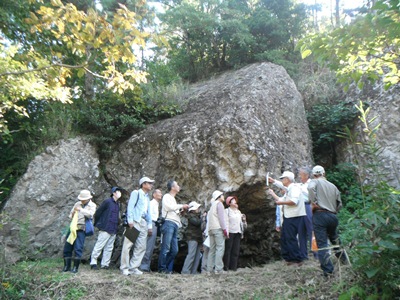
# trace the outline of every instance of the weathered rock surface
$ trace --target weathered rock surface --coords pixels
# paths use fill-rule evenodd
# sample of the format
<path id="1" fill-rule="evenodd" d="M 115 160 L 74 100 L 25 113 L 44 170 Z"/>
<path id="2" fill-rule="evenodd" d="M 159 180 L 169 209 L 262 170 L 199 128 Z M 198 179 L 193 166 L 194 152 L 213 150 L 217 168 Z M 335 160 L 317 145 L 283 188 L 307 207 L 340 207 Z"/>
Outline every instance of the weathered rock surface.
<path id="1" fill-rule="evenodd" d="M 14 189 L 3 211 L 6 219 L 0 238 L 5 248 L 7 260 L 12 261 L 27 257 L 42 257 L 61 256 L 63 245 L 61 241 L 62 232 L 69 223 L 68 218 L 69 212 L 76 201 L 80 190 L 85 189 L 91 190 L 95 195 L 103 193 L 109 186 L 100 173 L 98 156 L 94 148 L 83 138 L 76 138 L 65 141 L 60 141 L 59 145 L 47 147 L 45 153 L 37 156 L 30 164 L 26 172 Z M 92 250 L 91 239 L 87 239 L 86 249 Z"/>
<path id="2" fill-rule="evenodd" d="M 364 103 L 364 109 L 370 107 L 369 119 L 375 117 L 374 126 L 381 124 L 380 128 L 377 132 L 377 141 L 382 150 L 381 156 L 380 156 L 382 179 L 387 180 L 389 184 L 400 189 L 400 97 L 400 86 L 394 86 L 387 91 L 383 90 L 383 83 L 376 83 L 374 86 L 368 85 L 361 91 L 351 90 L 348 98 L 353 101 L 357 102 L 357 106 L 361 99 Z M 345 141 L 337 147 L 339 162 L 353 162 L 354 158 L 354 146 L 350 145 Z M 364 137 L 362 132 L 363 128 L 360 120 L 353 129 L 353 133 L 358 133 L 358 137 Z M 377 178 L 376 174 L 368 174 L 368 180 L 373 180 Z M 365 165 L 369 163 L 368 158 L 363 160 L 363 158 L 357 157 Z"/>
<path id="3" fill-rule="evenodd" d="M 191 87 L 188 93 L 190 100 L 184 114 L 149 126 L 141 133 L 133 136 L 119 147 L 112 158 L 106 165 L 106 176 L 128 190 L 136 189 L 138 180 L 143 174 L 156 179 L 155 187 L 160 187 L 165 192 L 167 179 L 174 178 L 183 188 L 178 197 L 179 202 L 199 201 L 205 205 L 211 197 L 211 193 L 216 189 L 224 191 L 227 195 L 234 194 L 238 196 L 241 211 L 247 215 L 249 226 L 242 245 L 241 264 L 265 263 L 269 259 L 278 255 L 278 237 L 274 231 L 275 205 L 265 194 L 265 176 L 268 170 L 276 177 L 284 170 L 296 171 L 298 167 L 311 164 L 311 142 L 302 99 L 290 77 L 282 67 L 267 63 L 252 65 Z"/>

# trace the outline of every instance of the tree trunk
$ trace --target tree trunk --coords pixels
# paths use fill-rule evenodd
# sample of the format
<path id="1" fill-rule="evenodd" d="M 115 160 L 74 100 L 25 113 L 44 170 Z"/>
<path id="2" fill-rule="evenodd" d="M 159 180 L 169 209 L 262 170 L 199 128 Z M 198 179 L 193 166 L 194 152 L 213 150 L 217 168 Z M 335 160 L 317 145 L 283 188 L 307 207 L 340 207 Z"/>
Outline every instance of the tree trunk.
<path id="1" fill-rule="evenodd" d="M 336 0 L 335 11 L 335 17 L 336 23 L 336 27 L 339 27 L 340 25 L 340 19 L 339 8 L 340 0 Z"/>

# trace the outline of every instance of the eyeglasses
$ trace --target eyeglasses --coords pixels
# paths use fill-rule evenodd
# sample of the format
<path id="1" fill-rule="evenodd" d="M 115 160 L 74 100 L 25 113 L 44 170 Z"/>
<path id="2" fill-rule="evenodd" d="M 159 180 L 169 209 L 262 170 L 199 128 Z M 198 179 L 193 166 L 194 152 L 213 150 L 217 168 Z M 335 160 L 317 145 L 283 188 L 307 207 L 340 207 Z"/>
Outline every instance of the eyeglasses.
<path id="1" fill-rule="evenodd" d="M 153 185 L 155 183 L 149 182 L 144 182 L 151 185 Z"/>

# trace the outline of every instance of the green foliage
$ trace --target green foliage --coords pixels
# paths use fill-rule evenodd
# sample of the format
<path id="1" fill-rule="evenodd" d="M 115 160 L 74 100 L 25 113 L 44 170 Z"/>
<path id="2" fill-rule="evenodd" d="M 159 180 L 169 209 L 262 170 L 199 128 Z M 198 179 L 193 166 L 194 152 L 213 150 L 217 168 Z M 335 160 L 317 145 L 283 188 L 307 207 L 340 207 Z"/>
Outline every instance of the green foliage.
<path id="1" fill-rule="evenodd" d="M 314 161 L 320 161 L 322 157 L 332 156 L 334 161 L 335 153 L 334 146 L 339 139 L 338 133 L 344 126 L 353 124 L 356 117 L 356 111 L 352 105 L 344 103 L 332 104 L 322 104 L 324 103 L 312 106 L 307 113 L 307 117 L 313 144 Z"/>
<path id="2" fill-rule="evenodd" d="M 90 103 L 83 101 L 76 101 L 78 115 L 77 117 L 75 130 L 83 134 L 89 134 L 92 140 L 97 146 L 99 154 L 103 157 L 109 157 L 118 144 L 139 130 L 143 129 L 146 125 L 154 122 L 160 119 L 173 116 L 180 112 L 179 108 L 171 98 L 167 102 L 165 98 L 159 99 L 153 99 L 153 103 L 144 99 L 141 88 L 137 87 L 134 91 L 125 93 L 123 97 L 118 95 L 105 92 L 101 95 L 97 101 Z"/>
<path id="3" fill-rule="evenodd" d="M 121 94 L 127 90 L 134 89 L 139 83 L 144 81 L 146 73 L 138 68 L 135 48 L 145 47 L 150 40 L 154 43 L 166 45 L 166 40 L 143 29 L 144 20 L 148 21 L 152 17 L 144 18 L 145 13 L 152 14 L 143 7 L 145 2 L 136 2 L 132 5 L 135 11 L 130 11 L 126 6 L 114 3 L 113 11 L 102 12 L 95 9 L 93 1 L 69 1 L 65 3 L 59 0 L 46 1 L 20 0 L 6 8 L 0 5 L 0 15 L 10 16 L 7 20 L 0 22 L 0 27 L 9 40 L 1 39 L 0 50 L 3 54 L 0 58 L 0 137 L 9 138 L 10 131 L 8 127 L 6 115 L 11 111 L 26 116 L 30 115 L 26 104 L 29 100 L 56 101 L 67 103 L 81 96 L 87 99 L 92 99 L 95 92 L 105 89 Z M 24 7 L 23 12 L 16 11 L 20 7 Z"/>
<path id="4" fill-rule="evenodd" d="M 256 54 L 254 57 L 256 61 L 267 61 L 280 65 L 285 68 L 289 75 L 293 78 L 297 77 L 299 72 L 299 68 L 297 60 L 297 54 L 288 51 L 275 49 L 273 50 L 266 50 L 265 52 Z"/>
<path id="5" fill-rule="evenodd" d="M 168 54 L 169 63 L 184 80 L 196 81 L 228 69 L 236 68 L 253 62 L 266 60 L 284 64 L 294 69 L 288 62 L 295 62 L 298 56 L 294 54 L 294 42 L 303 32 L 302 26 L 306 19 L 305 6 L 295 4 L 291 1 L 286 0 L 262 1 L 255 3 L 237 0 L 218 2 L 210 1 L 206 2 L 196 1 L 192 2 L 180 1 L 169 2 L 165 14 L 160 17 L 162 20 L 169 37 L 171 48 Z"/>
<path id="6" fill-rule="evenodd" d="M 355 213 L 359 208 L 363 206 L 362 194 L 357 177 L 357 168 L 353 164 L 347 163 L 335 165 L 327 174 L 327 179 L 335 184 L 341 192 L 342 201 L 346 211 L 350 214 Z"/>
<path id="7" fill-rule="evenodd" d="M 304 58 L 312 54 L 317 61 L 328 66 L 337 73 L 339 80 L 347 85 L 354 82 L 361 90 L 366 79 L 373 83 L 382 77 L 386 89 L 400 81 L 400 73 L 398 66 L 400 43 L 399 35 L 400 29 L 398 25 L 400 21 L 400 13 L 397 1 L 383 0 L 385 1 L 376 1 L 370 12 L 357 18 L 349 24 L 336 29 L 331 32 L 325 32 L 316 34 L 303 39 L 299 42 L 298 46 Z"/>
<path id="8" fill-rule="evenodd" d="M 362 279 L 358 284 L 364 287 L 368 295 L 375 295 L 380 299 L 389 299 L 400 295 L 400 253 L 400 224 L 399 220 L 400 210 L 400 192 L 383 181 L 379 171 L 381 166 L 380 149 L 377 145 L 376 136 L 380 126 L 375 124 L 375 118 L 369 118 L 370 108 L 366 109 L 361 101 L 359 106 L 356 106 L 360 114 L 360 119 L 363 126 L 362 135 L 356 137 L 342 134 L 355 144 L 358 158 L 357 172 L 361 194 L 361 200 L 353 201 L 351 205 L 347 202 L 345 209 L 345 218 L 341 217 L 347 232 L 347 243 L 353 244 L 352 255 L 353 267 L 363 275 Z"/>

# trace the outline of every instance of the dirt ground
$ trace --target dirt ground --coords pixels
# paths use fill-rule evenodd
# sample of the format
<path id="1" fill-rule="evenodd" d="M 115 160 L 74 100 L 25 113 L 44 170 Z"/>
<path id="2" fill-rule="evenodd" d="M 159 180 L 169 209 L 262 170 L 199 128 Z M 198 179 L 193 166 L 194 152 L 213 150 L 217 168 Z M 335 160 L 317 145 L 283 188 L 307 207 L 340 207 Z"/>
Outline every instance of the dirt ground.
<path id="1" fill-rule="evenodd" d="M 79 284 L 85 283 L 85 296 L 81 299 L 96 299 L 100 300 L 109 299 L 117 300 L 122 299 L 241 299 L 337 299 L 343 290 L 342 283 L 351 279 L 351 270 L 350 266 L 335 265 L 335 275 L 330 278 L 323 277 L 317 260 L 311 259 L 301 266 L 288 266 L 282 261 L 274 262 L 261 267 L 247 268 L 242 268 L 237 271 L 219 275 L 207 275 L 203 274 L 193 275 L 146 273 L 139 275 L 124 276 L 116 269 L 91 271 L 88 265 L 82 265 L 77 275 L 71 275 L 71 281 L 79 280 Z M 59 298 L 64 298 L 62 294 Z"/>

